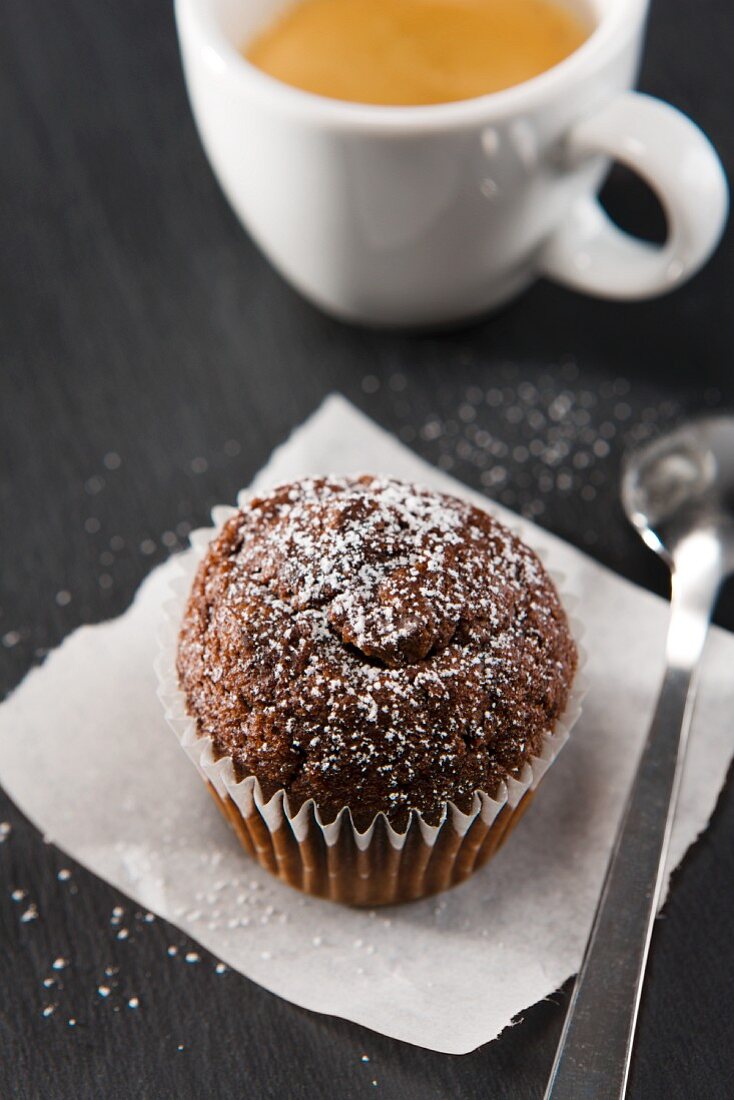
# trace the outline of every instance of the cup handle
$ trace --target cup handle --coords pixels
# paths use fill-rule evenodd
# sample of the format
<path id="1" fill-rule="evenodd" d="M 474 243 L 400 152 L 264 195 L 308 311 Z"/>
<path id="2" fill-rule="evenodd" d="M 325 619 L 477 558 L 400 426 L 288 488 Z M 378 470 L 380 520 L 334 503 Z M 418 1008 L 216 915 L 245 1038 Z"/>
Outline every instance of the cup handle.
<path id="1" fill-rule="evenodd" d="M 565 137 L 565 163 L 574 166 L 591 156 L 606 155 L 628 166 L 650 185 L 664 208 L 668 225 L 667 241 L 661 246 L 652 245 L 622 231 L 612 222 L 595 196 L 585 196 L 576 200 L 558 228 L 545 243 L 539 260 L 542 274 L 586 293 L 613 299 L 638 299 L 664 294 L 684 282 L 701 267 L 713 251 L 723 231 L 728 209 L 728 186 L 720 160 L 706 136 L 689 118 L 668 104 L 646 95 L 630 91 L 614 99 L 592 116 L 574 125 Z"/>

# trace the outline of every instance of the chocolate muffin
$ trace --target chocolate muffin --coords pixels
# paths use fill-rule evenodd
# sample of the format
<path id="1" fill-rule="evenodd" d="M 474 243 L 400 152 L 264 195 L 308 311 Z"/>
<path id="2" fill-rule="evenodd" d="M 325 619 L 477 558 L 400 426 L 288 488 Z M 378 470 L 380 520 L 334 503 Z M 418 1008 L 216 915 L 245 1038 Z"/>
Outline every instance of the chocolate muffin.
<path id="1" fill-rule="evenodd" d="M 199 736 L 210 740 L 215 756 L 231 759 L 237 781 L 255 776 L 265 803 L 282 790 L 291 816 L 312 799 L 321 823 L 332 822 L 346 806 L 359 833 L 383 813 L 396 833 L 404 833 L 417 810 L 424 824 L 440 826 L 451 803 L 465 814 L 471 813 L 478 790 L 494 798 L 510 777 L 518 778 L 543 745 L 566 706 L 577 662 L 576 648 L 554 585 L 536 555 L 495 518 L 463 501 L 394 480 L 365 476 L 357 478 L 318 477 L 284 485 L 251 501 L 227 521 L 200 564 L 184 615 L 177 656 L 178 679 Z"/>

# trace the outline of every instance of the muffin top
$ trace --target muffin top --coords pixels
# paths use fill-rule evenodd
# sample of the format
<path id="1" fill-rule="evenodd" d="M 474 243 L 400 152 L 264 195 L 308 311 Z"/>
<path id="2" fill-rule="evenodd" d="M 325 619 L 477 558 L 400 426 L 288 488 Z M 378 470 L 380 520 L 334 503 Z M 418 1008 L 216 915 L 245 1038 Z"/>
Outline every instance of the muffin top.
<path id="1" fill-rule="evenodd" d="M 448 799 L 466 810 L 476 789 L 492 794 L 503 779 L 520 771 L 565 707 L 578 656 L 555 588 L 536 555 L 494 517 L 460 500 L 392 479 L 317 477 L 281 486 L 250 501 L 226 522 L 199 566 L 181 628 L 177 664 L 179 680 L 200 735 L 212 738 L 215 754 L 231 756 L 238 777 L 256 775 L 266 799 L 283 787 L 292 811 L 313 797 L 325 822 L 348 805 L 360 830 L 381 810 L 397 828 L 404 828 L 413 808 L 435 823 Z"/>

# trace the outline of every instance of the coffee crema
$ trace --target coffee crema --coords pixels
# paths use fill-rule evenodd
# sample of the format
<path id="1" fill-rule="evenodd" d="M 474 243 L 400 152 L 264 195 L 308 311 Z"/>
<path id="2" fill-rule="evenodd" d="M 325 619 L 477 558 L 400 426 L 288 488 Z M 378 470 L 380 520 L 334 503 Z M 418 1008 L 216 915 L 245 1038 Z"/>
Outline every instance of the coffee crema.
<path id="1" fill-rule="evenodd" d="M 579 47 L 589 35 L 591 29 L 577 13 L 555 0 L 303 0 L 285 11 L 242 48 L 245 58 L 265 73 L 299 89 L 330 98 L 365 104 L 403 106 L 427 105 L 470 99 L 524 82 L 557 64 Z"/>

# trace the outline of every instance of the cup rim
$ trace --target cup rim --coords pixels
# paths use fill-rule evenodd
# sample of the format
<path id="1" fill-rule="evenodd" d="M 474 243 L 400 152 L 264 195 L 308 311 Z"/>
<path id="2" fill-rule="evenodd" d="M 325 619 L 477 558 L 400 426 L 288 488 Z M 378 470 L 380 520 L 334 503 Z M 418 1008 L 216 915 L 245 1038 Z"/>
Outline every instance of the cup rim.
<path id="1" fill-rule="evenodd" d="M 293 87 L 261 71 L 240 53 L 225 33 L 212 9 L 211 0 L 175 0 L 175 17 L 182 45 L 199 39 L 209 65 L 239 88 L 272 108 L 307 121 L 353 129 L 363 128 L 385 132 L 426 130 L 494 121 L 534 108 L 551 92 L 561 90 L 594 70 L 613 49 L 621 34 L 635 33 L 649 0 L 614 0 L 609 11 L 602 14 L 588 38 L 567 57 L 549 69 L 518 85 L 469 99 L 431 105 L 396 106 L 365 104 L 329 98 Z"/>

